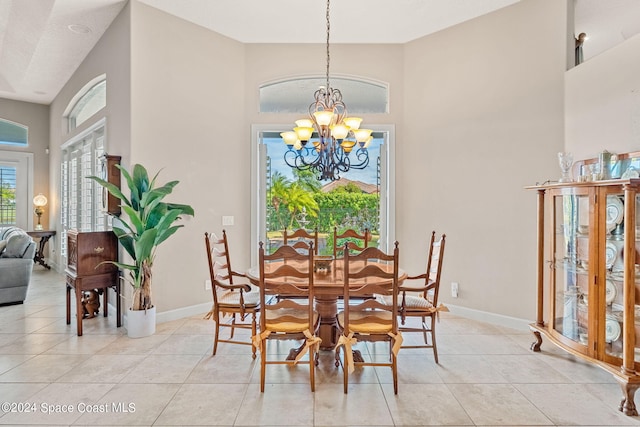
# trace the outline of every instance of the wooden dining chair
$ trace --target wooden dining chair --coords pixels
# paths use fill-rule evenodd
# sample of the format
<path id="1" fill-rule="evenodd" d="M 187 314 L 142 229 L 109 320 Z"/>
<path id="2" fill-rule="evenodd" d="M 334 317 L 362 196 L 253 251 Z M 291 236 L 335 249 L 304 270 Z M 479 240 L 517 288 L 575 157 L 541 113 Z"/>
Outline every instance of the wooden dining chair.
<path id="1" fill-rule="evenodd" d="M 315 250 L 315 255 L 319 254 L 318 253 L 318 228 L 316 227 L 312 233 L 304 229 L 299 229 L 291 231 L 285 228 L 283 232 L 283 244 L 291 246 L 298 250 L 308 250 L 311 242 L 313 242 Z"/>
<path id="2" fill-rule="evenodd" d="M 205 240 L 213 300 L 213 306 L 205 318 L 215 320 L 215 331 L 212 355 L 216 354 L 219 342 L 247 345 L 252 345 L 251 340 L 241 341 L 234 338 L 235 329 L 251 329 L 251 337 L 257 333 L 257 314 L 260 310 L 258 289 L 246 281 L 246 275 L 232 271 L 226 231 L 222 230 L 222 238 L 218 238 L 214 233 L 205 233 Z M 230 335 L 228 339 L 220 339 L 220 327 L 230 328 Z M 244 323 L 246 316 L 251 316 L 251 323 Z M 252 358 L 256 358 L 256 350 L 252 346 Z M 229 321 L 224 321 L 224 316 L 230 316 Z"/>
<path id="3" fill-rule="evenodd" d="M 397 303 L 401 323 L 400 332 L 419 332 L 423 334 L 424 344 L 412 345 L 403 345 L 402 348 L 432 348 L 435 362 L 438 363 L 438 358 L 435 327 L 439 311 L 449 311 L 443 304 L 438 305 L 439 288 L 445 245 L 446 235 L 442 234 L 440 238 L 436 240 L 436 233 L 434 230 L 431 235 L 425 273 L 415 276 L 408 276 L 400 287 Z M 406 325 L 407 318 L 421 318 L 421 326 L 414 326 Z M 381 302 L 389 305 L 393 303 L 389 296 L 378 295 L 377 299 Z M 431 338 L 429 343 L 428 336 Z"/>
<path id="4" fill-rule="evenodd" d="M 260 324 L 260 334 L 253 337 L 254 347 L 260 350 L 261 371 L 260 378 L 260 390 L 264 393 L 266 374 L 266 365 L 275 364 L 296 365 L 308 352 L 308 360 L 311 392 L 315 391 L 315 371 L 321 339 L 316 335 L 320 324 L 318 314 L 314 309 L 314 277 L 313 270 L 314 246 L 311 242 L 310 250 L 303 254 L 290 246 L 282 246 L 270 255 L 265 254 L 263 242 L 259 243 L 259 266 L 260 270 L 259 289 L 261 309 Z M 278 355 L 268 353 L 267 343 L 273 340 L 295 340 L 302 341 L 302 346 L 290 352 L 286 360 L 277 359 Z M 300 298 L 271 298 L 272 295 L 292 295 Z"/>
<path id="5" fill-rule="evenodd" d="M 397 301 L 399 281 L 398 259 L 399 255 L 398 242 L 395 242 L 393 254 L 387 254 L 377 248 L 370 247 L 357 254 L 351 255 L 345 244 L 344 269 L 344 287 L 343 291 L 344 309 L 337 314 L 338 326 L 341 331 L 336 347 L 336 365 L 341 365 L 343 370 L 344 393 L 348 393 L 348 378 L 357 366 L 387 366 L 391 368 L 393 377 L 394 393 L 398 394 L 397 367 L 397 354 L 402 343 L 402 336 L 398 329 L 398 308 Z M 365 361 L 359 352 L 353 351 L 352 346 L 358 342 L 375 342 L 380 341 L 389 343 L 389 362 Z M 364 294 L 388 294 L 395 304 L 384 304 L 375 299 L 354 299 L 350 296 Z M 344 350 L 344 360 L 340 356 L 340 349 Z"/>
<path id="6" fill-rule="evenodd" d="M 371 239 L 371 234 L 368 228 L 361 234 L 351 228 L 338 235 L 338 229 L 334 226 L 333 239 L 333 251 L 334 259 L 344 256 L 345 249 L 345 245 L 351 253 L 359 252 L 368 247 L 368 244 Z"/>

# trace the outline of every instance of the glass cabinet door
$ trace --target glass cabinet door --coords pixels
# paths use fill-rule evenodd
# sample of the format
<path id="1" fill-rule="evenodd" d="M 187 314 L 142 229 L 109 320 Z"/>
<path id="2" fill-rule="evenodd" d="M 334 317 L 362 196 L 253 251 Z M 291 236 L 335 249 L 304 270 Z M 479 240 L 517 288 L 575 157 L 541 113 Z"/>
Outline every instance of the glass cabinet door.
<path id="1" fill-rule="evenodd" d="M 566 342 L 570 340 L 574 346 L 587 346 L 589 341 L 590 319 L 588 312 L 590 287 L 592 272 L 597 266 L 590 263 L 590 239 L 595 238 L 592 223 L 593 219 L 590 213 L 590 194 L 588 189 L 578 189 L 570 193 L 559 192 L 553 196 L 553 210 L 554 232 L 551 248 L 553 260 L 552 277 L 552 289 L 554 293 L 554 300 L 552 304 L 553 329 L 559 334 L 559 338 Z"/>
<path id="2" fill-rule="evenodd" d="M 624 226 L 624 196 L 619 189 L 612 193 L 608 191 L 606 196 L 604 256 L 605 278 L 604 303 L 605 308 L 603 328 L 604 332 L 605 354 L 622 358 L 623 348 L 622 332 L 623 318 L 624 272 Z"/>

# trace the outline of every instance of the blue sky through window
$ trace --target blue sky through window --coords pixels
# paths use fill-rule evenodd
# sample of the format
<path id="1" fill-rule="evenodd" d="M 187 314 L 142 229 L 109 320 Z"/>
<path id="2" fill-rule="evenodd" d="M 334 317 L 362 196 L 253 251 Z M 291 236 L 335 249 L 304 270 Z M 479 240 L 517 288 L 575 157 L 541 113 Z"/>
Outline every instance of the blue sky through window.
<path id="1" fill-rule="evenodd" d="M 351 180 L 364 182 L 370 184 L 376 184 L 377 180 L 377 160 L 380 154 L 380 146 L 383 142 L 383 138 L 374 138 L 368 149 L 370 161 L 368 166 L 362 170 L 349 170 L 348 172 L 340 174 L 340 178 L 347 178 Z M 267 154 L 271 159 L 271 165 L 272 173 L 279 172 L 290 180 L 293 180 L 292 168 L 287 165 L 284 160 L 284 153 L 288 150 L 281 138 L 276 138 L 266 137 L 262 140 L 267 147 Z M 323 185 L 330 181 L 323 181 Z"/>

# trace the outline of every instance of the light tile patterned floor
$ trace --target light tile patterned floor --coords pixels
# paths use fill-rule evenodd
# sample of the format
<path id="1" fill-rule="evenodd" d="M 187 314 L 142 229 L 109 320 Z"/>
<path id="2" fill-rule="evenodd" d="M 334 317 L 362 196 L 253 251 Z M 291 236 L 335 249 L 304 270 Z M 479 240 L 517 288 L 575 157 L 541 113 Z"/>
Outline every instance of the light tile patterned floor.
<path id="1" fill-rule="evenodd" d="M 534 337 L 529 332 L 508 329 L 445 314 L 438 325 L 440 364 L 435 364 L 430 349 L 402 349 L 399 358 L 399 394 L 394 397 L 390 369 L 367 367 L 357 370 L 350 380 L 349 395 L 342 394 L 342 371 L 334 366 L 332 352 L 322 352 L 317 373 L 317 391 L 309 392 L 307 367 L 268 366 L 266 393 L 259 392 L 259 362 L 252 360 L 249 347 L 221 343 L 216 357 L 211 357 L 213 322 L 196 317 L 159 324 L 156 335 L 140 339 L 129 339 L 124 328 L 116 329 L 114 316 L 84 320 L 84 337 L 75 336 L 75 324 L 65 325 L 64 276 L 36 267 L 26 303 L 22 305 L 0 307 L 0 401 L 19 404 L 22 412 L 0 412 L 0 425 L 105 425 L 336 426 L 442 425 L 454 426 L 579 425 L 587 426 L 640 425 L 640 418 L 623 416 L 616 408 L 622 393 L 610 374 L 572 357 L 545 342 L 541 353 L 535 354 L 527 350 Z M 365 358 L 385 357 L 383 346 L 361 346 Z M 270 347 L 270 352 L 287 354 L 290 343 Z M 418 340 L 414 333 L 405 340 Z"/>

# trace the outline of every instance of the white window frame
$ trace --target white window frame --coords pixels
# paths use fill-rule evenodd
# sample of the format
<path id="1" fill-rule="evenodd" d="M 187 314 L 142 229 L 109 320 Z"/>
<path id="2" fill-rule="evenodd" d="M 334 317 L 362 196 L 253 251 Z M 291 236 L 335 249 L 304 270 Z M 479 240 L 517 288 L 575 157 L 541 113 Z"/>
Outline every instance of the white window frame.
<path id="1" fill-rule="evenodd" d="M 81 231 L 104 231 L 111 228 L 111 218 L 106 213 L 103 205 L 101 188 L 95 181 L 85 178 L 90 175 L 102 176 L 102 169 L 101 156 L 106 153 L 107 141 L 107 133 L 106 118 L 102 118 L 84 131 L 63 144 L 61 148 L 61 186 L 60 190 L 61 200 L 61 213 L 60 218 L 61 226 L 60 253 L 63 261 L 66 265 L 66 234 L 69 229 L 77 229 Z"/>
<path id="2" fill-rule="evenodd" d="M 106 85 L 107 83 L 106 74 L 101 75 L 96 77 L 83 86 L 70 101 L 63 114 L 63 117 L 67 119 L 67 130 L 71 132 L 81 125 L 86 122 L 94 115 L 103 110 L 106 106 Z M 92 116 L 88 116 L 81 122 L 77 123 L 76 119 L 78 110 L 77 107 L 94 88 L 104 82 L 105 86 L 104 93 L 104 102 L 99 109 L 96 110 Z M 81 111 L 86 105 L 79 109 Z"/>
<path id="3" fill-rule="evenodd" d="M 28 126 L 24 125 L 23 124 L 6 119 L 0 118 L 0 122 L 7 124 L 12 127 L 19 128 L 25 132 L 25 142 L 12 141 L 8 141 L 4 140 L 1 134 L 0 136 L 0 146 L 10 146 L 27 147 L 29 138 L 29 130 Z"/>
<path id="4" fill-rule="evenodd" d="M 33 229 L 33 213 L 32 206 L 34 179 L 34 157 L 33 153 L 29 153 L 12 151 L 4 151 L 0 150 L 0 162 L 3 166 L 16 167 L 16 226 L 23 229 L 28 230 Z"/>
<path id="5" fill-rule="evenodd" d="M 263 132 L 281 132 L 291 129 L 289 124 L 278 125 L 256 124 L 251 126 L 251 180 L 251 265 L 257 265 L 258 242 L 265 239 L 266 233 L 266 196 L 265 192 L 266 186 L 266 151 L 261 141 Z M 380 206 L 380 235 L 379 246 L 381 250 L 389 252 L 393 247 L 395 239 L 395 125 L 370 125 L 370 129 L 384 134 L 384 149 L 380 149 L 381 163 Z M 368 167 L 376 167 L 374 164 Z"/>

